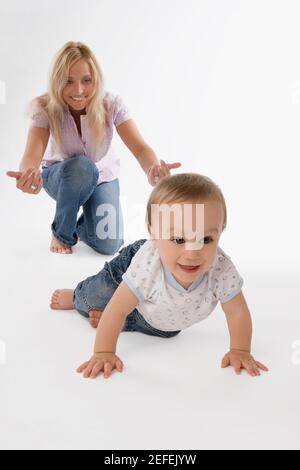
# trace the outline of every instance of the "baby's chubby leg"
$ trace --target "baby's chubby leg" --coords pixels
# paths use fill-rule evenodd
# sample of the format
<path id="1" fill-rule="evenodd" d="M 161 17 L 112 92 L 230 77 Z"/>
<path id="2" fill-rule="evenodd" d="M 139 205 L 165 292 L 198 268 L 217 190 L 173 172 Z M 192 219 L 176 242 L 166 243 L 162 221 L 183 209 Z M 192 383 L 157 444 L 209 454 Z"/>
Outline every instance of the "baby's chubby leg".
<path id="1" fill-rule="evenodd" d="M 122 276 L 128 268 L 134 255 L 147 240 L 143 239 L 136 242 L 122 249 L 117 256 L 108 263 L 107 261 L 104 266 L 98 274 L 89 277 L 79 283 L 75 290 L 68 289 L 56 290 L 52 296 L 50 307 L 55 310 L 66 310 L 75 309 L 83 316 L 89 318 L 91 326 L 97 328 L 102 313 L 112 297 L 115 291 L 122 281 Z"/>
<path id="2" fill-rule="evenodd" d="M 70 289 L 56 289 L 52 295 L 51 299 L 50 308 L 54 310 L 71 310 L 75 309 L 73 301 L 74 290 Z M 97 328 L 101 317 L 102 311 L 93 309 L 88 311 L 90 325 L 94 328 Z"/>

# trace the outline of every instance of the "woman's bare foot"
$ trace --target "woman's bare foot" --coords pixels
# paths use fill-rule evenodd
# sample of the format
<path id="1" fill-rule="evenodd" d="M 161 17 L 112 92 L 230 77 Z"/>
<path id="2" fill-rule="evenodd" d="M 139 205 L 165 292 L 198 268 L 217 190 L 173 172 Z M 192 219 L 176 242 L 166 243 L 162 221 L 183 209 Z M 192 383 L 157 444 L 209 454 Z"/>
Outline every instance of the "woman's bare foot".
<path id="1" fill-rule="evenodd" d="M 53 236 L 52 235 L 52 239 L 50 247 L 50 251 L 55 253 L 66 254 L 73 254 L 72 247 L 66 247 Z"/>
<path id="2" fill-rule="evenodd" d="M 89 321 L 91 325 L 93 328 L 97 328 L 102 314 L 102 311 L 98 310 L 90 310 L 89 313 Z"/>
<path id="3" fill-rule="evenodd" d="M 71 289 L 65 289 L 59 290 L 55 290 L 53 294 L 52 293 L 50 308 L 56 310 L 69 310 L 74 309 L 73 299 L 73 295 L 74 291 Z"/>

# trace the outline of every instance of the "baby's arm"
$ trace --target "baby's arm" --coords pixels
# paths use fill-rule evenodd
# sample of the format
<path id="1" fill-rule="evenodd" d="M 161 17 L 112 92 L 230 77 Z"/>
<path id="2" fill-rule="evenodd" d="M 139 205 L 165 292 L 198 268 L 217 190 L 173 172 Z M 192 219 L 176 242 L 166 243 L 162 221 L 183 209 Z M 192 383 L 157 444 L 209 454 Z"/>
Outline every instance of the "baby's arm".
<path id="1" fill-rule="evenodd" d="M 116 350 L 117 340 L 125 322 L 127 316 L 135 309 L 139 302 L 139 300 L 133 293 L 124 281 L 118 287 L 102 314 L 98 325 L 93 357 L 87 362 L 81 365 L 77 371 L 82 372 L 85 378 L 96 378 L 103 369 L 105 378 L 110 376 L 112 370 L 116 367 L 120 373 L 123 368 L 123 364 L 119 357 L 115 354 Z"/>
<path id="2" fill-rule="evenodd" d="M 227 320 L 230 336 L 230 352 L 225 355 L 222 362 L 222 367 L 233 366 L 237 374 L 240 374 L 242 368 L 245 368 L 251 376 L 256 376 L 260 375 L 259 369 L 266 371 L 268 371 L 267 367 L 254 359 L 251 354 L 252 326 L 251 316 L 245 299 L 242 292 L 241 292 L 230 301 L 221 304 Z"/>

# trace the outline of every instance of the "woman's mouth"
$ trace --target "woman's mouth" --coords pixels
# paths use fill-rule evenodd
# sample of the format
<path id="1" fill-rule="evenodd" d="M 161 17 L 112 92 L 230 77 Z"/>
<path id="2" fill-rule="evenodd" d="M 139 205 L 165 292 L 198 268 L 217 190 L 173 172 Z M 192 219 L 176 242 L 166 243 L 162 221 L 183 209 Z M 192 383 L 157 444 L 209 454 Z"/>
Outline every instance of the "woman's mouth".
<path id="1" fill-rule="evenodd" d="M 84 97 L 71 97 L 72 101 L 77 102 L 75 103 L 80 103 L 84 101 L 86 98 Z"/>

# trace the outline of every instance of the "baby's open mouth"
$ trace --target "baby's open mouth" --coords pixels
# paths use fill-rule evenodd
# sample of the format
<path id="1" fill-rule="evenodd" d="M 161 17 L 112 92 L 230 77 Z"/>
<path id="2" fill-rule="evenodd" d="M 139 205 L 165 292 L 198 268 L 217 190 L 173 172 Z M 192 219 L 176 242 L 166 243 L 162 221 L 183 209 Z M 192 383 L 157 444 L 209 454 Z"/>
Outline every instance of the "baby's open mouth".
<path id="1" fill-rule="evenodd" d="M 187 265 L 182 265 L 178 263 L 179 267 L 185 272 L 195 272 L 202 266 L 200 265 L 193 266 Z"/>

